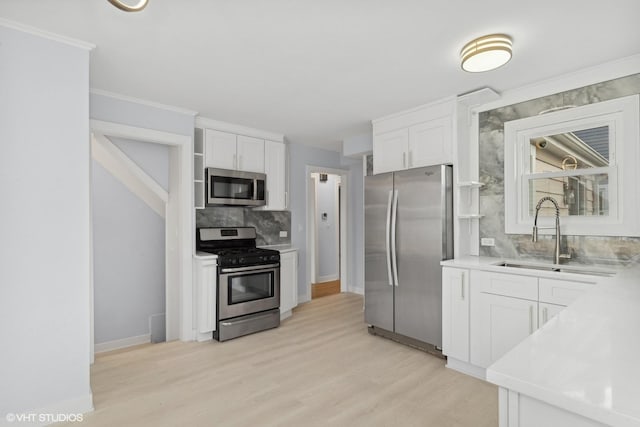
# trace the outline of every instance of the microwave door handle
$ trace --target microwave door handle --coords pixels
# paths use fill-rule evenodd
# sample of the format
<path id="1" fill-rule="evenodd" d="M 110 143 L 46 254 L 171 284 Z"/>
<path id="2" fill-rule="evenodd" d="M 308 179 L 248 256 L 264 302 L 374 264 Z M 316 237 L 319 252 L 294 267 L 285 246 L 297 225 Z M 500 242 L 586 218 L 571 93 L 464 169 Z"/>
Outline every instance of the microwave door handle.
<path id="1" fill-rule="evenodd" d="M 253 200 L 257 200 L 257 195 L 258 183 L 258 179 L 254 179 L 253 182 Z"/>

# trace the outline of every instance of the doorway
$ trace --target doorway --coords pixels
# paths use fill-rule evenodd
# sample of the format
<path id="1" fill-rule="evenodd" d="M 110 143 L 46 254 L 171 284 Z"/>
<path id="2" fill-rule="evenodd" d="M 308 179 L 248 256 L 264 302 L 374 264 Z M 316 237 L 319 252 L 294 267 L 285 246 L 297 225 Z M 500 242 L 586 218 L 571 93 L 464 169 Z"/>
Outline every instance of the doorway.
<path id="1" fill-rule="evenodd" d="M 94 298 L 94 342 L 96 354 L 142 344 L 165 342 L 166 338 L 165 300 L 166 286 L 165 200 L 169 190 L 169 147 L 165 145 L 120 138 L 93 136 L 100 139 L 92 144 L 94 149 L 91 167 L 91 195 Z M 146 203 L 139 190 L 131 189 L 132 182 L 119 170 L 113 170 L 118 165 L 146 179 L 151 193 L 158 192 L 158 204 Z"/>
<path id="2" fill-rule="evenodd" d="M 307 264 L 308 278 L 308 293 L 309 299 L 317 298 L 346 291 L 348 287 L 347 278 L 346 248 L 347 236 L 347 171 L 343 170 L 307 166 L 307 208 L 308 254 Z"/>
<path id="3" fill-rule="evenodd" d="M 194 340 L 192 316 L 192 271 L 191 267 L 193 244 L 193 213 L 191 208 L 193 201 L 192 181 L 193 176 L 192 149 L 192 137 L 96 120 L 91 120 L 92 140 L 92 156 L 99 155 L 105 156 L 126 183 L 129 189 L 165 218 L 165 315 L 164 320 L 166 341 L 178 339 L 185 341 Z M 147 180 L 132 167 L 128 167 L 126 160 L 119 159 L 116 150 L 110 150 L 109 143 L 100 144 L 96 141 L 108 142 L 108 138 L 121 138 L 143 142 L 149 142 L 169 146 L 169 192 L 159 189 Z M 91 338 L 90 359 L 93 364 L 95 350 L 93 262 L 93 250 L 91 254 L 90 303 L 90 328 Z"/>

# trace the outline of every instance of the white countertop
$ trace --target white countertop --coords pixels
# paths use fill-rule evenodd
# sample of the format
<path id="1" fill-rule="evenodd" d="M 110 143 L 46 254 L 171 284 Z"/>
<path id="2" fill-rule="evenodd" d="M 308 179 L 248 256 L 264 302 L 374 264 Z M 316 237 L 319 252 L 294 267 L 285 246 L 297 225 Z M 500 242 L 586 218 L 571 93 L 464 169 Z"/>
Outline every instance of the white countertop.
<path id="1" fill-rule="evenodd" d="M 467 256 L 459 258 L 441 261 L 441 265 L 447 267 L 467 268 L 502 273 L 506 273 L 530 276 L 545 277 L 555 279 L 569 280 L 595 283 L 601 281 L 603 277 L 577 273 L 552 271 L 536 269 L 531 269 L 499 266 L 494 264 L 505 262 L 527 265 L 538 266 L 543 265 L 552 268 L 560 268 L 568 270 L 581 271 L 587 270 L 602 273 L 614 273 L 622 271 L 622 267 L 617 265 L 607 265 L 605 266 L 599 265 L 564 264 L 560 265 L 531 260 L 473 256 Z"/>
<path id="2" fill-rule="evenodd" d="M 194 258 L 199 259 L 205 260 L 208 259 L 217 259 L 218 257 L 218 255 L 202 251 L 196 251 L 195 255 L 194 253 Z"/>
<path id="3" fill-rule="evenodd" d="M 621 270 L 614 278 L 600 278 L 594 289 L 571 305 L 487 369 L 487 380 L 500 386 L 609 425 L 620 426 L 640 426 L 640 265 Z M 442 265 L 474 268 L 499 259 L 471 257 L 467 259 L 445 261 Z M 493 266 L 503 272 L 508 268 Z M 549 272 L 555 277 L 560 277 L 560 273 Z"/>
<path id="4" fill-rule="evenodd" d="M 261 248 L 268 249 L 277 250 L 281 253 L 286 253 L 288 252 L 297 251 L 298 249 L 290 244 L 282 244 L 278 245 L 272 245 L 258 246 Z"/>

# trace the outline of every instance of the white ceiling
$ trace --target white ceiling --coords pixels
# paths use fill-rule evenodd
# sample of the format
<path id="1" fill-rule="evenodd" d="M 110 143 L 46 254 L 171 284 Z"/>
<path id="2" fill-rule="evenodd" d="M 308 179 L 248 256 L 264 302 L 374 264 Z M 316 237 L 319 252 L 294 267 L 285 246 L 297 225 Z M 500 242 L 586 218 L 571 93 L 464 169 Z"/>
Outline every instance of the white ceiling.
<path id="1" fill-rule="evenodd" d="M 372 119 L 448 96 L 488 86 L 500 92 L 550 77 L 640 52 L 640 0 L 542 0 L 525 2 L 510 0 L 449 0 L 445 1 L 409 0 L 149 0 L 149 6 L 140 13 L 124 13 L 103 0 L 0 0 L 0 17 L 97 44 L 97 48 L 92 54 L 91 87 L 161 103 L 192 109 L 206 117 L 282 133 L 292 142 L 338 150 L 342 139 L 367 132 Z M 501 69 L 481 74 L 468 74 L 460 70 L 458 56 L 460 48 L 470 39 L 497 31 L 513 36 L 514 54 L 512 61 Z"/>

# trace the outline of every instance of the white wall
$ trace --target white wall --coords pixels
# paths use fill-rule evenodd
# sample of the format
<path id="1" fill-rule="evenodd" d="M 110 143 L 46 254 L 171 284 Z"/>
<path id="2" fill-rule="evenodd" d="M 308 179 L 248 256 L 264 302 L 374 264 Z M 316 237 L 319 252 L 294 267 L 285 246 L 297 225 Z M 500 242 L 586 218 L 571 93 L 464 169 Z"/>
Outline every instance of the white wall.
<path id="1" fill-rule="evenodd" d="M 0 420 L 4 423 L 6 413 L 43 412 L 83 412 L 91 409 L 92 403 L 89 379 L 90 347 L 89 301 L 90 260 L 89 187 L 89 50 L 0 26 L 0 170 L 0 311 L 1 315 L 0 330 Z"/>
<path id="2" fill-rule="evenodd" d="M 329 174 L 325 183 L 317 179 L 316 196 L 317 256 L 317 278 L 318 282 L 323 282 L 339 279 L 339 254 L 337 249 L 339 238 L 338 233 L 339 227 L 338 198 L 337 184 L 340 180 L 340 176 Z M 323 214 L 326 214 L 326 219 L 323 218 Z"/>
<path id="3" fill-rule="evenodd" d="M 92 164 L 92 176 L 91 187 L 92 199 L 94 279 L 94 307 L 95 343 L 100 344 L 132 337 L 138 337 L 150 334 L 150 316 L 160 315 L 160 327 L 153 331 L 154 339 L 164 340 L 165 286 L 165 220 L 161 217 L 99 164 L 95 160 Z M 167 191 L 169 187 L 169 148 L 163 145 L 111 138 L 112 142 L 162 187 Z"/>

